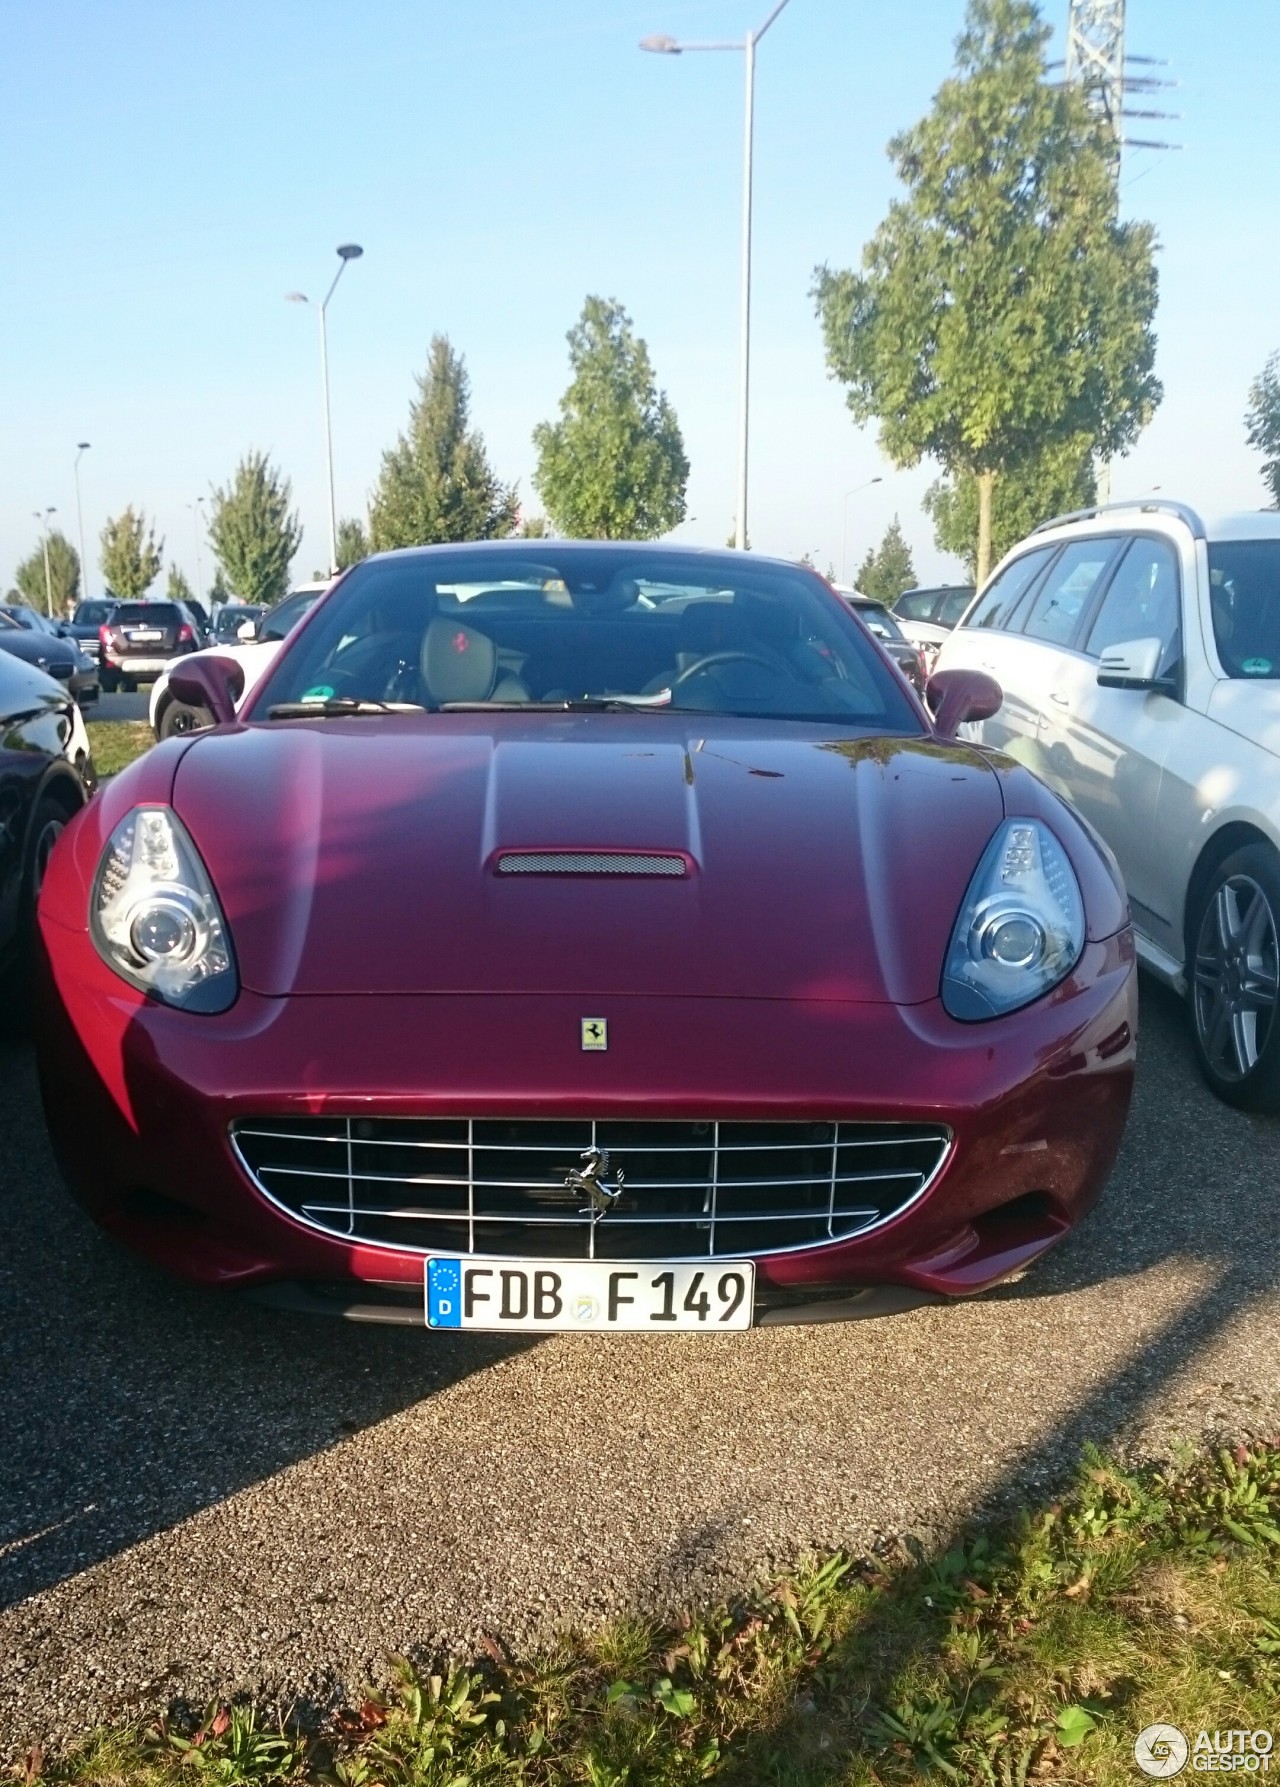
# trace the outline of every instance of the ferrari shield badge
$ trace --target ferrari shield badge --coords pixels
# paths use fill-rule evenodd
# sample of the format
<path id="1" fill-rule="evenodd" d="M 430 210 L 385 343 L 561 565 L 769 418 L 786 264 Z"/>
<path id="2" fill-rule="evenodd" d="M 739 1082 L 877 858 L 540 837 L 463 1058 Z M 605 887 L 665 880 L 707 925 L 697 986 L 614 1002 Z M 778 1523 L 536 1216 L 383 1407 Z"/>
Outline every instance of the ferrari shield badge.
<path id="1" fill-rule="evenodd" d="M 603 1051 L 608 1049 L 607 1020 L 600 1018 L 582 1018 L 581 1023 L 581 1046 L 583 1050 L 594 1051 Z"/>

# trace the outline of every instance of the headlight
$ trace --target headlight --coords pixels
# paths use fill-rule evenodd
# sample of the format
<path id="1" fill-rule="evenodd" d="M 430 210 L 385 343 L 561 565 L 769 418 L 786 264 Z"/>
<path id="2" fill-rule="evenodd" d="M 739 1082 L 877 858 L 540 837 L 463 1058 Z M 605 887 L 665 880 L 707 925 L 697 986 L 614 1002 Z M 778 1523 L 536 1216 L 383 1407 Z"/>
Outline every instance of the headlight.
<path id="1" fill-rule="evenodd" d="M 1064 851 L 1047 827 L 1032 819 L 1008 820 L 992 838 L 973 876 L 953 932 L 943 974 L 942 1003 L 950 1016 L 967 1021 L 991 1019 L 1032 1002 L 1067 976 L 1078 961 L 1084 942 L 1084 910 L 1078 883 Z"/>
<path id="2" fill-rule="evenodd" d="M 168 807 L 140 807 L 131 812 L 111 835 L 94 881 L 90 909 L 90 930 L 99 953 L 118 974 L 159 1001 L 191 1011 L 215 1013 L 228 1009 L 238 994 L 238 981 L 228 930 L 210 880 L 191 840 L 177 816 Z"/>

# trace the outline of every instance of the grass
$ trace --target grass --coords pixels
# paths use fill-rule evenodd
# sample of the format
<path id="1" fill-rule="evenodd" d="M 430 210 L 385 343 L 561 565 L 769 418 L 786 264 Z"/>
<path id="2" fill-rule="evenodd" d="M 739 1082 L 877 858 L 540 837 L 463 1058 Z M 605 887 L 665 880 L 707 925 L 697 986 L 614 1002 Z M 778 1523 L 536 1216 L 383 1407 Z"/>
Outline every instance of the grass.
<path id="1" fill-rule="evenodd" d="M 344 1787 L 680 1787 L 710 1779 L 736 1787 L 903 1787 L 922 1778 L 1010 1787 L 1045 1782 L 1133 1785 L 1133 1739 L 1146 1724 L 1171 1720 L 1186 1732 L 1273 1729 L 1280 1706 L 1280 1446 L 1190 1455 L 1175 1466 L 1130 1470 L 1090 1453 L 1069 1496 L 992 1530 L 974 1530 L 932 1558 L 910 1539 L 887 1557 L 826 1557 L 735 1605 L 684 1619 L 667 1630 L 627 1621 L 521 1658 L 490 1642 L 482 1660 L 450 1669 L 396 1658 L 391 1685 L 320 1721 L 271 1720 L 251 1704 L 213 1704 L 198 1716 L 172 1712 L 146 1728 L 98 1732 L 57 1762 L 33 1752 L 16 1774 L 31 1787 L 272 1787 L 282 1781 Z"/>
<path id="2" fill-rule="evenodd" d="M 86 724 L 94 764 L 100 777 L 112 776 L 145 753 L 155 741 L 150 725 L 144 721 L 112 721 L 90 720 Z"/>

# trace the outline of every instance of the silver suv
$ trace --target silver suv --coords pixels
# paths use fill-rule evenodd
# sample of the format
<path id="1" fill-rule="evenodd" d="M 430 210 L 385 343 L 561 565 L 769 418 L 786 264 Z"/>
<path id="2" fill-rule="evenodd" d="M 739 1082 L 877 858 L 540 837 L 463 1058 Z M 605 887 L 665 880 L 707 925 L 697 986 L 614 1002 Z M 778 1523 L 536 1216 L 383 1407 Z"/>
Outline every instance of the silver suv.
<path id="1" fill-rule="evenodd" d="M 1140 961 L 1189 997 L 1196 1047 L 1205 1077 L 1219 1097 L 1249 1110 L 1280 1109 L 1280 513 L 1248 513 L 1206 522 L 1182 503 L 1149 500 L 1085 510 L 1048 522 L 1006 556 L 941 649 L 937 668 L 977 667 L 996 677 L 1005 693 L 1002 709 L 973 733 L 1026 763 L 1092 823 L 1116 855 L 1127 883 Z"/>

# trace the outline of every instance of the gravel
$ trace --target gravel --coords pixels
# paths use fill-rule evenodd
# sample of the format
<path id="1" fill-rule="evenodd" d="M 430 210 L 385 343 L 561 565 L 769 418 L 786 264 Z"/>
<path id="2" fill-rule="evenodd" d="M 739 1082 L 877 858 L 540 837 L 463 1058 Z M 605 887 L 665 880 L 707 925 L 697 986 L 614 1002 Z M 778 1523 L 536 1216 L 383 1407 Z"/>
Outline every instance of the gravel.
<path id="1" fill-rule="evenodd" d="M 1085 1440 L 1156 1454 L 1183 1437 L 1280 1431 L 1279 1123 L 1236 1114 L 1212 1099 L 1197 1080 L 1178 1002 L 1147 983 L 1138 1096 L 1120 1162 L 1102 1206 L 1070 1241 L 1029 1277 L 978 1302 L 859 1324 L 700 1337 L 562 1336 L 534 1343 L 353 1326 L 256 1308 L 165 1281 L 94 1231 L 61 1189 L 47 1148 L 28 1047 L 0 1042 L 0 1681 L 0 1759 L 36 1740 L 55 1747 L 100 1720 L 240 1690 L 323 1701 L 384 1676 L 389 1652 L 467 1648 L 488 1632 L 516 1645 L 622 1611 L 663 1612 L 732 1592 L 815 1547 L 868 1548 L 890 1533 L 939 1539 L 959 1517 L 1059 1482 Z"/>

